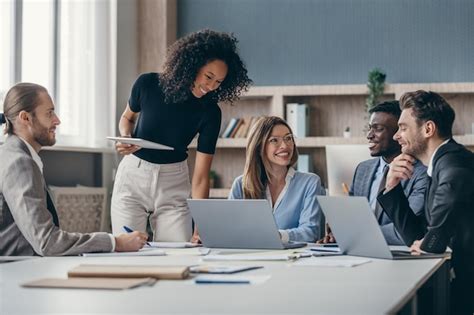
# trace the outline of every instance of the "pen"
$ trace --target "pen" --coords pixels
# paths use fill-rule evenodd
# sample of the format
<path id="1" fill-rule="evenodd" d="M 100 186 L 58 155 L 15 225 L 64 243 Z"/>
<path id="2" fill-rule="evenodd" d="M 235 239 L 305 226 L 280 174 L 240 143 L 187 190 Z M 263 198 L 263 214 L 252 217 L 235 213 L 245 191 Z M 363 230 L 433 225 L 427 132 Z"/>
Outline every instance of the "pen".
<path id="1" fill-rule="evenodd" d="M 204 279 L 200 280 L 201 279 L 196 279 L 195 282 L 197 284 L 250 284 L 250 281 L 248 280 L 208 280 Z"/>
<path id="2" fill-rule="evenodd" d="M 127 233 L 131 233 L 134 232 L 132 229 L 126 226 L 123 226 L 123 228 Z M 151 247 L 151 244 L 148 242 L 146 242 L 146 246 L 147 245 Z"/>
<path id="3" fill-rule="evenodd" d="M 344 183 L 341 184 L 343 192 L 347 195 L 349 194 L 349 188 L 346 183 L 342 182 Z"/>

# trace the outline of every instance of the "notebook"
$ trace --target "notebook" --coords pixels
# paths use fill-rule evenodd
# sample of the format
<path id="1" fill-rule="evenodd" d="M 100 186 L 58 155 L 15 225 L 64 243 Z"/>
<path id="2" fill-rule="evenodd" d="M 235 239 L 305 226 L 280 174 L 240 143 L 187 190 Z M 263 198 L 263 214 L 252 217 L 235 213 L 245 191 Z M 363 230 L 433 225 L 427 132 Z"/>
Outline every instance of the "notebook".
<path id="1" fill-rule="evenodd" d="M 105 264 L 101 265 L 86 264 L 82 264 L 68 271 L 68 277 L 89 277 L 112 278 L 148 278 L 176 280 L 188 278 L 189 274 L 189 267 L 185 266 L 169 266 L 147 265 L 110 265 Z"/>
<path id="2" fill-rule="evenodd" d="M 384 237 L 373 212 L 366 197 L 345 197 L 339 196 L 335 197 L 323 196 L 317 196 L 318 201 L 337 241 L 341 252 L 348 255 L 387 259 L 409 259 L 432 258 L 438 258 L 445 257 L 447 254 L 428 254 L 414 255 L 407 251 L 391 251 Z"/>
<path id="3" fill-rule="evenodd" d="M 46 278 L 32 281 L 23 284 L 20 286 L 27 288 L 65 288 L 88 289 L 109 289 L 116 290 L 127 289 L 145 285 L 153 285 L 156 281 L 156 279 L 150 278 L 121 278 L 117 279 L 111 278 L 69 278 L 65 279 L 57 278 Z"/>
<path id="4" fill-rule="evenodd" d="M 283 249 L 304 247 L 307 243 L 299 242 L 282 243 L 273 215 L 273 212 L 267 200 L 243 199 L 238 200 L 196 199 L 187 199 L 192 216 L 198 227 L 201 240 L 205 247 L 216 248 L 270 249 Z"/>

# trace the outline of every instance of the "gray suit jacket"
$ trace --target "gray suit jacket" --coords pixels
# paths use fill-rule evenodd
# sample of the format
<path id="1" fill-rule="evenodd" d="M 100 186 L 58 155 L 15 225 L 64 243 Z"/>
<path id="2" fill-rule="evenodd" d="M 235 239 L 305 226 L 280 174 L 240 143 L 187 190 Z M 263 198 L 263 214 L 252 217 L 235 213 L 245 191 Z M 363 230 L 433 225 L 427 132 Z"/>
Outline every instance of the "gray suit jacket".
<path id="1" fill-rule="evenodd" d="M 413 176 L 408 180 L 404 180 L 401 182 L 404 192 L 408 199 L 411 208 L 417 216 L 422 216 L 424 212 L 424 197 L 427 184 L 427 178 L 426 167 L 421 162 L 417 161 L 415 165 Z M 357 167 L 354 175 L 353 180 L 349 194 L 353 196 L 364 196 L 369 198 L 370 192 L 374 177 L 380 161 L 378 157 L 361 162 Z M 405 245 L 405 244 L 401 236 L 395 228 L 393 223 L 385 212 L 382 212 L 379 218 L 377 218 L 383 233 L 389 245 Z"/>
<path id="2" fill-rule="evenodd" d="M 64 232 L 54 225 L 51 212 L 47 208 L 47 200 L 46 187 L 43 175 L 31 156 L 28 148 L 22 140 L 15 135 L 7 136 L 5 143 L 0 148 L 0 255 L 36 255 L 47 256 L 76 255 L 86 252 L 110 252 L 112 248 L 112 242 L 110 236 L 106 233 L 95 233 L 85 234 Z"/>

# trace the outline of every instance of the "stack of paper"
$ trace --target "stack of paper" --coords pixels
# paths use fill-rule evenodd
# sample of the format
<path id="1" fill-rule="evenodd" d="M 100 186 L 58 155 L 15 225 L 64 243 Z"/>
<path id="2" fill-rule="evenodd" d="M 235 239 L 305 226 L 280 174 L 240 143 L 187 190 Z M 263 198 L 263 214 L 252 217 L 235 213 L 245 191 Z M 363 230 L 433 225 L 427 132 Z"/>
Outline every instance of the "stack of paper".
<path id="1" fill-rule="evenodd" d="M 146 247 L 139 250 L 140 251 L 130 252 L 121 252 L 99 253 L 86 253 L 82 254 L 82 256 L 87 257 L 101 257 L 122 256 L 162 256 L 167 254 L 163 251 L 163 250 L 155 248 Z"/>

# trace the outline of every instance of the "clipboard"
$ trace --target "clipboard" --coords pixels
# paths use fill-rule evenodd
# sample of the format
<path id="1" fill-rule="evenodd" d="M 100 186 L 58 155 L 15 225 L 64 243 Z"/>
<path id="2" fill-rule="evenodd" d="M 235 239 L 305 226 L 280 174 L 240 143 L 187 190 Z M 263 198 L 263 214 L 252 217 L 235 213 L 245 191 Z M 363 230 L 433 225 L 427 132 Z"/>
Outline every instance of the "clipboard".
<path id="1" fill-rule="evenodd" d="M 123 143 L 134 145 L 136 145 L 143 148 L 161 150 L 174 150 L 174 148 L 169 146 L 164 145 L 150 141 L 139 138 L 123 137 L 107 136 L 107 139 L 110 140 Z"/>

